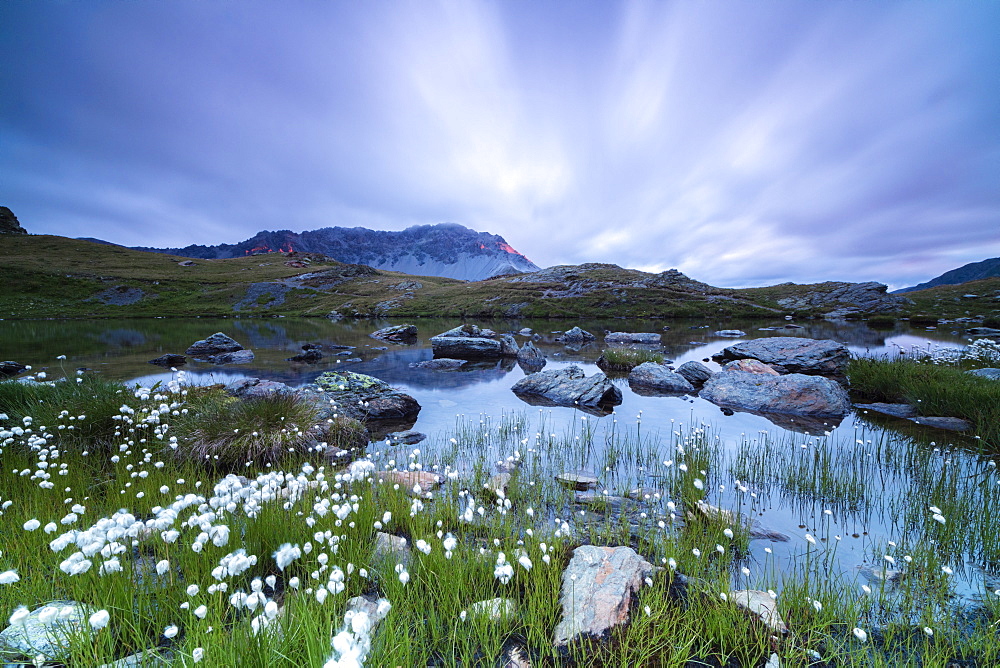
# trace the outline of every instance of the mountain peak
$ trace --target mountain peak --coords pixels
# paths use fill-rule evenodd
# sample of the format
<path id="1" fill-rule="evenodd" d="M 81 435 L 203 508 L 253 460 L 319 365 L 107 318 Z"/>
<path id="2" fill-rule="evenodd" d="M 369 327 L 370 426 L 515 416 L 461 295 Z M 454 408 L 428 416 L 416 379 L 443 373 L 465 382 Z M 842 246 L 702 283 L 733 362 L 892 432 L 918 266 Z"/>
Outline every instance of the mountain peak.
<path id="1" fill-rule="evenodd" d="M 499 275 L 537 271 L 538 267 L 511 246 L 501 236 L 473 230 L 456 223 L 443 223 L 434 225 L 415 225 L 400 231 L 382 231 L 363 228 L 328 227 L 296 233 L 289 230 L 261 231 L 249 239 L 235 244 L 221 244 L 212 246 L 194 245 L 183 248 L 135 248 L 141 250 L 204 259 L 221 259 L 271 252 L 292 252 L 321 253 L 341 262 L 368 265 L 381 269 L 417 275 L 438 276 L 468 280 L 481 280 Z"/>
<path id="2" fill-rule="evenodd" d="M 1000 258 L 990 258 L 982 261 L 970 263 L 944 273 L 939 276 L 921 284 L 896 290 L 893 293 L 906 293 L 944 285 L 957 285 L 971 281 L 1000 276 Z"/>

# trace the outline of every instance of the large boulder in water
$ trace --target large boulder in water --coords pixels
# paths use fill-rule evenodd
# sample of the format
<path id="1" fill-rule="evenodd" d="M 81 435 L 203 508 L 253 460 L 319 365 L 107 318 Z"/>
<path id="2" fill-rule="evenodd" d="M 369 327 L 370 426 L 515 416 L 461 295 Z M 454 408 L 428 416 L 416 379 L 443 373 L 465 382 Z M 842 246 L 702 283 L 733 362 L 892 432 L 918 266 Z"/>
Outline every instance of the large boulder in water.
<path id="1" fill-rule="evenodd" d="M 394 421 L 404 421 L 416 417 L 421 408 L 418 402 L 411 396 L 394 389 L 386 382 L 368 375 L 347 371 L 323 373 L 316 379 L 315 383 L 307 387 L 307 391 L 318 393 L 323 400 L 318 402 L 323 411 L 345 415 L 363 422 L 387 420 Z M 330 404 L 331 399 L 335 405 Z"/>
<path id="2" fill-rule="evenodd" d="M 418 331 L 416 325 L 410 324 L 392 326 L 380 329 L 370 334 L 371 338 L 402 344 L 413 344 L 416 340 Z"/>
<path id="3" fill-rule="evenodd" d="M 466 324 L 449 330 L 430 339 L 435 357 L 466 359 L 474 359 L 513 358 L 517 356 L 519 348 L 513 335 L 504 335 L 498 336 L 491 330 L 486 330 L 470 324 Z"/>
<path id="4" fill-rule="evenodd" d="M 232 352 L 245 349 L 242 345 L 227 335 L 221 332 L 218 332 L 204 339 L 197 341 L 186 350 L 186 354 L 202 358 L 223 353 Z"/>
<path id="5" fill-rule="evenodd" d="M 847 392 L 839 383 L 823 377 L 794 374 L 781 375 L 769 366 L 757 360 L 738 360 L 725 365 L 722 371 L 712 376 L 705 384 L 700 394 L 702 398 L 723 407 L 752 412 L 819 417 L 842 417 L 850 411 L 851 405 Z"/>
<path id="6" fill-rule="evenodd" d="M 576 407 L 610 412 L 609 408 L 621 404 L 623 395 L 602 372 L 588 378 L 580 367 L 574 365 L 561 369 L 534 373 L 520 380 L 511 387 L 512 391 L 521 399 L 536 405 L 546 405 Z"/>
<path id="7" fill-rule="evenodd" d="M 586 343 L 597 339 L 594 335 L 587 331 L 577 326 L 573 327 L 554 339 L 559 342 L 572 343 Z"/>
<path id="8" fill-rule="evenodd" d="M 677 369 L 677 373 L 682 376 L 694 386 L 700 386 L 710 378 L 714 372 L 703 364 L 697 361 L 691 360 L 683 364 Z"/>
<path id="9" fill-rule="evenodd" d="M 768 337 L 739 343 L 725 348 L 715 358 L 719 361 L 747 359 L 755 359 L 769 365 L 777 372 L 827 376 L 843 376 L 851 355 L 845 345 L 829 340 L 820 340 L 796 337 Z"/>
<path id="10" fill-rule="evenodd" d="M 652 362 L 645 362 L 633 368 L 628 376 L 628 382 L 634 391 L 641 394 L 681 394 L 694 393 L 695 389 L 687 379 L 663 365 Z"/>

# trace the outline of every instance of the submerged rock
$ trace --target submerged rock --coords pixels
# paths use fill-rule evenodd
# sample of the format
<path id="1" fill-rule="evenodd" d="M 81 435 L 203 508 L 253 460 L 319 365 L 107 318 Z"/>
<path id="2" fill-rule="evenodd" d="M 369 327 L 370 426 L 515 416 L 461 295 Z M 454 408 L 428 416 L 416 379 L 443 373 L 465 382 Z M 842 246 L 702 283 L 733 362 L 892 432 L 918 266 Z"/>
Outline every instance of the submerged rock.
<path id="1" fill-rule="evenodd" d="M 796 337 L 769 337 L 739 343 L 725 348 L 715 357 L 722 361 L 726 360 L 755 359 L 769 365 L 778 373 L 795 373 L 826 376 L 843 376 L 851 355 L 845 345 L 829 340 L 820 340 Z"/>
<path id="2" fill-rule="evenodd" d="M 671 370 L 665 366 L 654 362 L 645 362 L 632 369 L 628 376 L 628 383 L 633 389 L 650 390 L 660 393 L 669 394 L 683 394 L 694 393 L 695 389 L 685 377 Z"/>
<path id="3" fill-rule="evenodd" d="M 584 473 L 567 473 L 558 474 L 554 479 L 558 482 L 569 488 L 582 491 L 594 488 L 598 485 L 598 478 L 590 474 Z"/>
<path id="4" fill-rule="evenodd" d="M 894 404 L 877 402 L 870 404 L 855 404 L 855 409 L 868 410 L 887 415 L 903 418 L 909 418 L 917 416 L 916 408 L 908 404 Z"/>
<path id="5" fill-rule="evenodd" d="M 315 348 L 304 348 L 303 352 L 287 359 L 286 361 L 314 364 L 322 360 L 324 356 L 322 352 Z"/>
<path id="6" fill-rule="evenodd" d="M 422 442 L 427 438 L 427 434 L 413 430 L 406 430 L 404 431 L 389 433 L 389 437 L 393 443 L 412 445 Z"/>
<path id="7" fill-rule="evenodd" d="M 409 364 L 409 368 L 414 368 L 434 370 L 454 370 L 458 369 L 467 363 L 467 360 L 448 358 L 438 358 Z"/>
<path id="8" fill-rule="evenodd" d="M 0 633 L 0 654 L 13 654 L 33 658 L 39 656 L 52 660 L 68 657 L 71 639 L 86 634 L 89 617 L 97 610 L 84 604 L 67 600 L 55 600 L 37 608 L 21 621 L 10 625 Z"/>
<path id="9" fill-rule="evenodd" d="M 661 344 L 661 334 L 657 333 L 639 333 L 617 332 L 612 332 L 605 335 L 605 343 L 610 344 L 633 344 L 656 345 Z"/>
<path id="10" fill-rule="evenodd" d="M 746 332 L 736 329 L 731 330 L 719 330 L 714 332 L 715 336 L 728 337 L 742 337 L 746 336 Z"/>
<path id="11" fill-rule="evenodd" d="M 537 372 L 516 382 L 511 389 L 519 398 L 537 405 L 550 405 L 575 407 L 605 410 L 622 402 L 622 394 L 602 372 L 587 377 L 582 369 L 574 365 L 558 370 Z"/>
<path id="12" fill-rule="evenodd" d="M 955 417 L 935 417 L 922 416 L 909 418 L 913 422 L 919 425 L 948 431 L 963 432 L 972 430 L 973 426 L 970 421 Z"/>
<path id="13" fill-rule="evenodd" d="M 416 342 L 417 332 L 417 325 L 409 324 L 393 326 L 380 329 L 370 334 L 371 338 L 402 344 L 410 344 Z"/>
<path id="14" fill-rule="evenodd" d="M 826 378 L 801 374 L 780 375 L 769 366 L 756 360 L 738 360 L 730 363 L 706 382 L 700 394 L 702 398 L 724 407 L 755 412 L 818 417 L 843 417 L 849 412 L 851 404 L 846 390 L 839 383 Z"/>
<path id="15" fill-rule="evenodd" d="M 563 574 L 560 599 L 562 610 L 562 618 L 555 630 L 555 645 L 559 647 L 586 636 L 597 638 L 604 636 L 613 627 L 628 621 L 630 610 L 646 578 L 652 575 L 654 567 L 629 547 L 603 547 L 592 545 L 583 545 L 574 550 L 572 559 Z"/>

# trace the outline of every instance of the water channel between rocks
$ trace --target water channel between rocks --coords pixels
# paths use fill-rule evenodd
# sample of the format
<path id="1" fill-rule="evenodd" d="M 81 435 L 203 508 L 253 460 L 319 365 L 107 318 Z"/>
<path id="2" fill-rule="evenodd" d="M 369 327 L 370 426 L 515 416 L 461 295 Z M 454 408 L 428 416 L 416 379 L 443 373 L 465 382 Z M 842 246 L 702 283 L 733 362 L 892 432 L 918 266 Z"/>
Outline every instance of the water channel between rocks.
<path id="1" fill-rule="evenodd" d="M 848 461 L 869 457 L 868 469 L 885 487 L 866 492 L 886 499 L 905 492 L 905 476 L 898 465 L 885 466 L 870 453 L 875 448 L 955 448 L 949 456 L 957 462 L 975 459 L 969 439 L 891 419 L 852 414 L 837 424 L 803 426 L 796 432 L 749 413 L 724 414 L 717 406 L 696 397 L 636 395 L 623 379 L 616 380 L 624 399 L 612 415 L 596 416 L 571 408 L 540 408 L 523 403 L 509 388 L 525 374 L 513 361 L 466 364 L 461 370 L 445 371 L 410 368 L 410 364 L 433 358 L 429 338 L 461 323 L 453 319 L 417 319 L 418 340 L 409 346 L 370 339 L 371 331 L 400 321 L 330 321 L 323 319 L 192 319 L 36 321 L 0 321 L 0 357 L 31 365 L 51 379 L 73 374 L 78 368 L 146 386 L 169 381 L 174 375 L 147 363 L 165 353 L 183 353 L 190 344 L 221 330 L 256 353 L 249 364 L 219 366 L 189 361 L 183 368 L 189 383 L 229 383 L 251 376 L 302 386 L 325 371 L 345 369 L 378 377 L 414 397 L 423 408 L 412 428 L 429 436 L 420 446 L 422 461 L 433 462 L 459 430 L 493 429 L 507 418 L 523 416 L 528 448 L 540 447 L 549 437 L 570 440 L 589 433 L 592 445 L 559 461 L 572 460 L 575 469 L 593 473 L 601 480 L 597 493 L 622 494 L 634 486 L 657 487 L 656 473 L 634 459 L 604 450 L 611 431 L 633 430 L 645 444 L 645 456 L 671 460 L 676 443 L 694 428 L 706 429 L 708 439 L 718 439 L 722 468 L 710 472 L 710 503 L 742 512 L 764 528 L 785 534 L 789 541 L 752 539 L 746 563 L 781 571 L 809 551 L 835 552 L 835 570 L 862 584 L 861 567 L 882 568 L 871 557 L 897 538 L 882 511 L 874 511 L 861 497 L 815 498 L 785 485 L 736 479 L 731 473 L 735 450 L 763 448 L 766 440 L 788 461 L 787 451 L 825 441 L 827 451 Z M 801 321 L 801 328 L 785 329 L 786 321 L 598 320 L 586 321 L 526 320 L 514 322 L 476 322 L 502 333 L 531 328 L 535 344 L 548 359 L 546 371 L 577 363 L 588 375 L 599 372 L 595 363 L 603 348 L 604 331 L 656 332 L 662 334 L 662 352 L 676 366 L 693 359 L 718 370 L 710 355 L 738 341 L 766 336 L 798 336 L 842 342 L 856 355 L 885 355 L 915 348 L 960 347 L 968 343 L 961 330 L 944 327 L 930 331 L 898 323 L 891 329 L 871 329 L 863 322 Z M 956 594 L 972 597 L 981 589 L 984 575 L 971 564 L 960 564 L 955 573 Z M 554 340 L 560 331 L 576 325 L 599 336 L 597 342 L 570 347 Z M 326 347 L 324 360 L 313 364 L 286 361 L 311 342 Z M 735 338 L 714 335 L 720 330 L 742 330 L 747 336 Z M 486 454 L 500 459 L 512 453 L 500 447 Z M 403 445 L 395 456 L 404 460 L 409 450 Z M 807 532 L 818 540 L 815 547 L 805 539 Z M 377 442 L 369 447 L 374 452 L 385 446 Z M 517 336 L 521 344 L 533 337 Z M 351 346 L 331 351 L 329 346 Z"/>

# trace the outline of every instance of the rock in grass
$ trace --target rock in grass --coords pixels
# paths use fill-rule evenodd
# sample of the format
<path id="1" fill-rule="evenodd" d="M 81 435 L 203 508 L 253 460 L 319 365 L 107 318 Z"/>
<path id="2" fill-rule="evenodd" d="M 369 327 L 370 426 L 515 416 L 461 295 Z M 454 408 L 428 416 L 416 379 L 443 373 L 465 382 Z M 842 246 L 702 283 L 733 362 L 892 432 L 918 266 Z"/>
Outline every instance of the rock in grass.
<path id="1" fill-rule="evenodd" d="M 778 373 L 798 373 L 810 375 L 833 376 L 843 376 L 851 355 L 845 345 L 829 340 L 819 340 L 797 337 L 768 337 L 740 343 L 727 347 L 716 356 L 721 360 L 755 359 L 769 365 Z"/>
<path id="2" fill-rule="evenodd" d="M 675 372 L 684 377 L 692 386 L 701 386 L 713 375 L 713 371 L 700 362 L 692 360 L 684 363 Z"/>
<path id="3" fill-rule="evenodd" d="M 496 474 L 489 479 L 486 484 L 486 488 L 496 496 L 501 499 L 507 497 L 507 490 L 512 477 L 512 473 L 505 471 Z"/>
<path id="4" fill-rule="evenodd" d="M 559 648 L 584 637 L 601 638 L 615 626 L 627 622 L 630 610 L 646 578 L 652 575 L 654 567 L 629 547 L 606 547 L 583 545 L 574 550 L 573 557 L 562 576 L 560 601 L 562 608 L 562 618 L 555 630 L 555 645 Z"/>
<path id="5" fill-rule="evenodd" d="M 693 394 L 695 390 L 691 383 L 683 376 L 671 370 L 664 365 L 653 362 L 645 362 L 632 369 L 628 376 L 628 383 L 633 389 L 648 390 L 668 394 Z"/>
<path id="6" fill-rule="evenodd" d="M 535 373 L 516 382 L 511 389 L 518 396 L 526 401 L 540 405 L 573 406 L 605 410 L 622 402 L 622 394 L 602 372 L 587 377 L 582 369 L 574 365 L 561 369 Z"/>
<path id="7" fill-rule="evenodd" d="M 996 368 L 981 368 L 978 369 L 967 371 L 968 374 L 991 380 L 1000 380 L 1000 369 Z"/>
<path id="8" fill-rule="evenodd" d="M 165 367 L 177 367 L 185 364 L 187 359 L 185 355 L 175 354 L 166 354 L 151 360 L 147 363 Z M 0 375 L 2 375 L 2 370 L 0 370 Z"/>
<path id="9" fill-rule="evenodd" d="M 480 601 L 473 603 L 470 607 L 470 612 L 472 615 L 484 617 L 492 621 L 501 621 L 506 618 L 513 617 L 517 611 L 516 601 L 505 598 L 495 598 L 488 600 Z"/>
<path id="10" fill-rule="evenodd" d="M 231 394 L 242 399 L 254 399 L 268 396 L 272 394 L 294 394 L 295 390 L 289 386 L 283 383 L 257 378 L 247 378 L 235 382 L 226 389 Z"/>
<path id="11" fill-rule="evenodd" d="M 443 477 L 428 471 L 382 471 L 376 474 L 377 479 L 381 482 L 392 485 L 398 484 L 402 487 L 412 492 L 414 487 L 419 487 L 422 494 L 439 486 L 443 483 Z"/>
<path id="12" fill-rule="evenodd" d="M 735 590 L 728 595 L 728 600 L 744 611 L 759 619 L 772 631 L 783 635 L 788 633 L 788 628 L 777 609 L 776 601 L 767 592 L 758 590 Z"/>
<path id="13" fill-rule="evenodd" d="M 607 333 L 604 340 L 608 344 L 633 344 L 656 345 L 661 343 L 661 333 L 639 333 L 617 332 Z"/>
<path id="14" fill-rule="evenodd" d="M 839 383 L 823 377 L 800 374 L 780 375 L 769 366 L 756 360 L 745 359 L 728 363 L 720 373 L 713 375 L 705 384 L 700 394 L 702 398 L 723 407 L 754 412 L 817 417 L 843 417 L 849 412 L 851 405 L 847 392 Z"/>
<path id="15" fill-rule="evenodd" d="M 370 338 L 403 344 L 411 344 L 416 341 L 417 333 L 417 325 L 409 324 L 393 326 L 380 329 L 370 334 Z"/>
<path id="16" fill-rule="evenodd" d="M 405 538 L 384 532 L 376 532 L 373 556 L 373 562 L 388 561 L 408 565 L 411 558 L 411 551 Z"/>
<path id="17" fill-rule="evenodd" d="M 135 653 L 113 662 L 101 666 L 98 668 L 154 668 L 162 666 L 168 666 L 172 664 L 174 657 L 173 653 L 167 649 L 158 648 L 156 649 L 150 649 Z"/>
<path id="18" fill-rule="evenodd" d="M 24 619 L 0 632 L 0 654 L 18 654 L 32 658 L 41 655 L 50 660 L 68 657 L 71 638 L 84 634 L 88 629 L 89 617 L 97 610 L 84 604 L 66 600 L 55 600 L 35 609 Z M 41 617 L 50 615 L 52 610 L 56 611 L 54 618 L 43 622 Z"/>
<path id="19" fill-rule="evenodd" d="M 26 370 L 28 366 L 12 361 L 4 361 L 0 363 L 0 378 L 11 377 L 19 374 Z"/>

